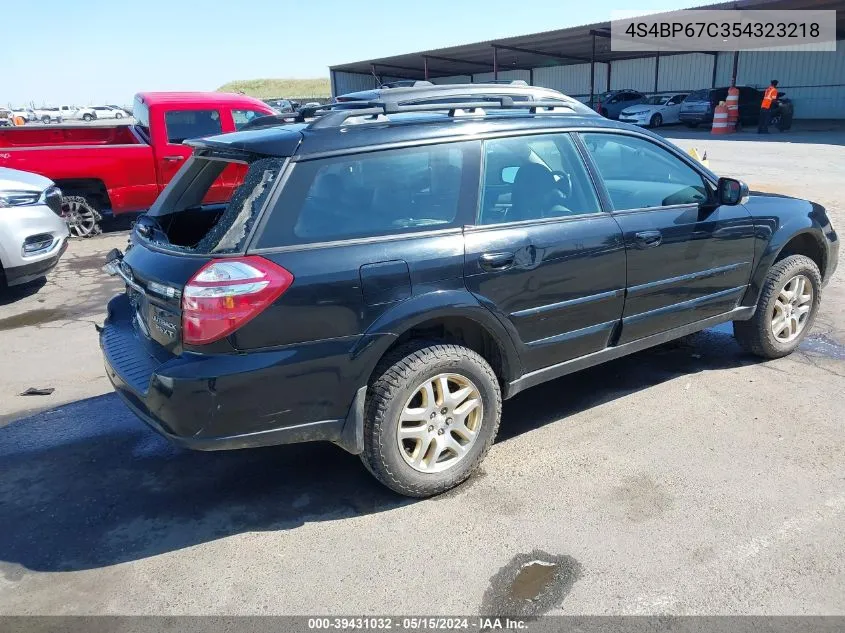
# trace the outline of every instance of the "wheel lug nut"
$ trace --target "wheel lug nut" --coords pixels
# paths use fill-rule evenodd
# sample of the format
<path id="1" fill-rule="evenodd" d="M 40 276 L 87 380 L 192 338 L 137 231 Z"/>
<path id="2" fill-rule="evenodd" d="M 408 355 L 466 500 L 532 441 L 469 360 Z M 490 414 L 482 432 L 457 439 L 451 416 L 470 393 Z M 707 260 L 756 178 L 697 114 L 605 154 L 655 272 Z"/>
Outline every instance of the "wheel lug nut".
<path id="1" fill-rule="evenodd" d="M 438 431 L 438 435 L 442 435 L 444 434 L 444 430 L 443 429 L 439 429 Z"/>
<path id="2" fill-rule="evenodd" d="M 452 418 L 447 418 L 445 422 L 448 426 L 449 425 L 453 422 Z"/>
<path id="3" fill-rule="evenodd" d="M 436 412 L 432 412 L 430 416 L 430 419 L 434 420 L 436 416 Z"/>
<path id="4" fill-rule="evenodd" d="M 445 407 L 441 409 L 441 414 L 445 415 L 448 411 Z"/>
<path id="5" fill-rule="evenodd" d="M 434 430 L 434 426 L 433 425 L 429 425 L 428 427 L 428 431 L 431 432 Z"/>

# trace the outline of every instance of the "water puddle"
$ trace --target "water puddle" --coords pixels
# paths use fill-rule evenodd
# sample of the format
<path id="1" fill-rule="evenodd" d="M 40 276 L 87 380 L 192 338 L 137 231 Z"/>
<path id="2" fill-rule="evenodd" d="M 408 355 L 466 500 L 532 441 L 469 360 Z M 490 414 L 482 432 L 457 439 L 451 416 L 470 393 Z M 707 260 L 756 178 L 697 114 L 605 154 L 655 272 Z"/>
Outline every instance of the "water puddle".
<path id="1" fill-rule="evenodd" d="M 820 356 L 837 360 L 845 360 L 845 346 L 826 334 L 810 334 L 799 346 L 799 350 L 810 355 L 816 356 Z"/>
<path id="2" fill-rule="evenodd" d="M 489 589 L 485 593 L 480 611 L 482 615 L 503 616 L 516 616 L 526 618 L 537 617 L 547 612 L 561 603 L 581 574 L 580 564 L 570 556 L 553 556 L 541 551 L 535 551 L 528 554 L 519 554 L 491 578 Z"/>
<path id="3" fill-rule="evenodd" d="M 35 309 L 27 312 L 0 319 L 0 331 L 6 331 L 28 326 L 35 326 L 60 320 L 68 316 L 68 311 L 60 309 Z"/>

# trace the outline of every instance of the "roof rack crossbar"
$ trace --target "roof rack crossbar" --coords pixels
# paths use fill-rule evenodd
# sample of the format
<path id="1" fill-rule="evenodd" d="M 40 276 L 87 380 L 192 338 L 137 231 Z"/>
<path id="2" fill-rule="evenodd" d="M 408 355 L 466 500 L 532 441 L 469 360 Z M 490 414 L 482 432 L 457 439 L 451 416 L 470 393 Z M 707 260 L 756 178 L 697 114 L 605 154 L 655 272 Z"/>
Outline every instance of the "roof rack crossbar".
<path id="1" fill-rule="evenodd" d="M 498 96 L 469 101 L 457 101 L 453 102 L 404 105 L 393 102 L 376 101 L 344 102 L 340 104 L 331 104 L 304 116 L 318 117 L 308 125 L 310 129 L 322 129 L 342 126 L 347 118 L 417 112 L 448 112 L 448 116 L 456 116 L 458 111 L 469 111 L 490 109 L 503 110 L 527 110 L 532 114 L 571 114 L 575 111 L 565 102 L 554 100 L 530 101 L 515 101 L 511 96 Z M 343 109 L 331 109 L 337 105 L 341 105 Z M 354 103 L 356 107 L 348 107 Z"/>
<path id="2" fill-rule="evenodd" d="M 421 103 L 403 104 L 390 101 L 359 101 L 343 102 L 303 108 L 297 113 L 271 115 L 255 119 L 240 129 L 244 130 L 271 127 L 284 124 L 309 122 L 309 129 L 324 129 L 342 126 L 351 117 L 375 117 L 383 115 L 418 112 L 447 112 L 450 117 L 456 116 L 459 112 L 471 112 L 490 109 L 503 110 L 527 110 L 532 114 L 572 114 L 574 111 L 568 103 L 557 100 L 516 101 L 510 96 L 481 96 L 471 101 L 457 101 L 440 103 Z"/>

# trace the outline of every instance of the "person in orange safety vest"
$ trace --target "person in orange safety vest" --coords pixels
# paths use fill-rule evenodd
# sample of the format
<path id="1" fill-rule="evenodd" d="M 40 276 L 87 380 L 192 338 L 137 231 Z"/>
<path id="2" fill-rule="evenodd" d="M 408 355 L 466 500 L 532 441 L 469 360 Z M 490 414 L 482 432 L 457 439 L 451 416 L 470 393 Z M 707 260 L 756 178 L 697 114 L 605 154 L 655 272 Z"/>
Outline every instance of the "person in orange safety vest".
<path id="1" fill-rule="evenodd" d="M 778 80 L 772 80 L 770 86 L 765 90 L 764 97 L 762 101 L 758 127 L 758 133 L 763 134 L 768 134 L 768 127 L 771 119 L 773 103 L 777 100 L 778 94 L 777 88 L 778 84 Z"/>

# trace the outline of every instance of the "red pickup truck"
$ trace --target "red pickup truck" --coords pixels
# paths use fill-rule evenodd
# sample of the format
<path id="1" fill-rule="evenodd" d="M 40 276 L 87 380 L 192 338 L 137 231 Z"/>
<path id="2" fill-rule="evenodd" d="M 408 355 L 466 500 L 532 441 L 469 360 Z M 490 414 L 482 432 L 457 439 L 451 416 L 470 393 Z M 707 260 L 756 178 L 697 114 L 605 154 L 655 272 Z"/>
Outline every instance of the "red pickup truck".
<path id="1" fill-rule="evenodd" d="M 254 117 L 275 113 L 272 109 L 261 101 L 246 96 L 223 93 L 149 93 L 136 94 L 133 111 L 135 125 L 57 127 L 53 126 L 0 128 L 0 166 L 38 173 L 51 179 L 61 188 L 65 196 L 83 197 L 97 211 L 110 211 L 114 214 L 146 210 L 192 152 L 181 143 L 187 139 L 235 131 Z M 244 175 L 235 167 L 223 172 L 207 198 L 207 202 L 224 202 Z"/>

